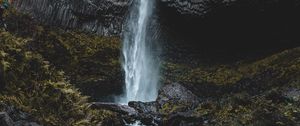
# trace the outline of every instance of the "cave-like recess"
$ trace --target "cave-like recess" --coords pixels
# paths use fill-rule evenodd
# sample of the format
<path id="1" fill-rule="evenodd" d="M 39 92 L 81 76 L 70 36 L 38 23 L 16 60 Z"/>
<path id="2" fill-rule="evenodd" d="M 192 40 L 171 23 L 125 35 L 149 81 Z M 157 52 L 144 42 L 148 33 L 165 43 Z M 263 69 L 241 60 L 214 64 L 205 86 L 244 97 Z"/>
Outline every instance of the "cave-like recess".
<path id="1" fill-rule="evenodd" d="M 246 60 L 259 58 L 268 55 L 287 49 L 299 46 L 300 44 L 300 7 L 291 0 L 282 0 L 276 3 L 267 5 L 258 5 L 247 2 L 241 0 L 240 2 L 236 2 L 228 6 L 219 6 L 217 5 L 210 9 L 208 13 L 202 16 L 190 15 L 183 15 L 179 13 L 173 8 L 167 7 L 163 4 L 159 5 L 158 13 L 164 36 L 169 45 L 171 44 L 196 55 L 200 59 L 207 59 L 216 62 L 230 62 L 240 60 Z"/>

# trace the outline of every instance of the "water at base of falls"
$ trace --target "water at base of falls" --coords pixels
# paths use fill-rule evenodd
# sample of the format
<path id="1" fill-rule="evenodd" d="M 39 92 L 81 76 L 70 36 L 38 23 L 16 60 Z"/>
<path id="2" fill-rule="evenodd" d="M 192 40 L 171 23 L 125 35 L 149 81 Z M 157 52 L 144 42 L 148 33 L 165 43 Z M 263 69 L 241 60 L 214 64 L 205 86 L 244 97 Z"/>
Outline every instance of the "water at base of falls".
<path id="1" fill-rule="evenodd" d="M 123 57 L 123 61 L 122 65 L 125 72 L 125 80 L 126 88 L 124 96 L 117 99 L 117 102 L 120 103 L 126 104 L 130 101 L 141 101 L 146 102 L 155 100 L 157 96 L 159 79 L 159 63 L 157 59 L 153 52 L 153 41 L 155 41 L 149 34 L 149 30 L 150 20 L 153 13 L 154 4 L 155 0 L 134 0 L 134 4 L 132 8 L 125 27 L 125 31 L 123 33 L 123 47 L 122 51 Z"/>

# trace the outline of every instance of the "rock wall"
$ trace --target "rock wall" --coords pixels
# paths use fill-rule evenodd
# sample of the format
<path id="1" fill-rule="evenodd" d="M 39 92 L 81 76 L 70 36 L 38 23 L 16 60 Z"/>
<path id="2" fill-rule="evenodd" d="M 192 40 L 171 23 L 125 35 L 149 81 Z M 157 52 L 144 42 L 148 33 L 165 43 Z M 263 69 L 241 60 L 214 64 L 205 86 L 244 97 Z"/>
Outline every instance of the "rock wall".
<path id="1" fill-rule="evenodd" d="M 263 10 L 267 7 L 281 2 L 281 3 L 286 2 L 291 2 L 295 4 L 296 4 L 296 6 L 300 4 L 300 1 L 298 0 L 160 0 L 162 5 L 163 4 L 166 7 L 172 8 L 181 14 L 198 16 L 202 16 L 220 7 L 228 7 L 237 4 L 247 4 L 252 7 L 255 8 L 257 7 Z"/>
<path id="2" fill-rule="evenodd" d="M 131 2 L 128 0 L 15 0 L 13 5 L 18 11 L 28 13 L 38 20 L 49 25 L 59 26 L 65 29 L 77 29 L 102 35 L 106 35 L 110 36 L 115 35 L 119 35 L 121 31 L 123 22 L 129 6 Z"/>
<path id="3" fill-rule="evenodd" d="M 233 61 L 241 59 L 245 57 L 257 58 L 257 56 L 266 55 L 281 51 L 284 49 L 296 47 L 300 44 L 298 35 L 295 31 L 300 28 L 298 15 L 300 11 L 300 0 L 157 0 L 157 21 L 160 27 L 160 34 L 166 42 L 172 42 L 165 45 L 172 45 L 177 49 L 183 50 L 171 50 L 168 52 L 184 52 L 192 50 L 198 54 L 202 54 L 194 58 L 201 59 L 209 58 L 210 61 L 213 56 L 216 60 L 227 61 L 225 60 Z M 107 36 L 119 36 L 122 30 L 122 26 L 125 21 L 132 0 L 15 0 L 14 5 L 18 11 L 29 13 L 35 18 L 43 23 L 68 29 L 75 29 Z"/>
<path id="4" fill-rule="evenodd" d="M 218 3 L 220 4 L 224 4 L 225 5 L 237 0 L 161 0 L 164 5 L 176 9 L 179 13 L 184 14 L 195 15 L 200 16 L 206 14 L 212 7 Z"/>
<path id="5" fill-rule="evenodd" d="M 168 37 L 166 47 L 170 49 L 168 56 L 173 55 L 172 52 L 177 52 L 176 56 L 179 56 L 178 52 L 182 52 L 182 58 L 175 57 L 174 59 L 181 59 L 187 57 L 193 59 L 201 59 L 201 62 L 218 62 L 231 63 L 245 58 L 252 59 L 261 58 L 283 50 L 299 46 L 299 38 L 296 31 L 300 28 L 299 20 L 300 4 L 299 0 L 161 0 L 159 7 L 159 14 L 161 26 L 163 26 L 162 35 Z M 186 59 L 182 61 L 190 61 L 190 59 Z M 169 45 L 175 46 L 171 49 Z M 186 56 L 191 54 L 196 54 L 192 56 Z"/>
<path id="6" fill-rule="evenodd" d="M 125 20 L 126 14 L 130 5 L 132 0 L 15 0 L 13 5 L 17 8 L 18 11 L 28 13 L 38 20 L 44 23 L 57 26 L 62 27 L 66 29 L 78 29 L 103 35 L 119 35 L 122 29 L 122 25 Z M 165 8 L 171 9 L 171 12 L 165 10 L 165 9 L 158 13 L 172 13 L 177 12 L 181 15 L 189 15 L 193 17 L 201 17 L 212 12 L 217 10 L 221 7 L 229 7 L 232 5 L 240 4 L 244 4 L 263 10 L 267 9 L 266 7 L 277 3 L 283 1 L 283 2 L 288 1 L 286 0 L 157 0 L 160 7 Z M 292 3 L 299 5 L 300 4 L 300 0 L 287 0 Z"/>

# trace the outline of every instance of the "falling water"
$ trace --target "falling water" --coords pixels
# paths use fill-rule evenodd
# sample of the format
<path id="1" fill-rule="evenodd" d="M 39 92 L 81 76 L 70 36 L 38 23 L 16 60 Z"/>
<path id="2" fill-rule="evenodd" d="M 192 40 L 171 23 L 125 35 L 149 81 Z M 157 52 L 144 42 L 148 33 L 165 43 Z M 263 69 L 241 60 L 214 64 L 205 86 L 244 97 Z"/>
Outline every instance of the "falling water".
<path id="1" fill-rule="evenodd" d="M 153 45 L 155 40 L 151 37 L 150 32 L 150 20 L 153 13 L 153 9 L 155 0 L 134 0 L 133 7 L 127 21 L 127 24 L 124 32 L 123 49 L 122 51 L 124 59 L 123 64 L 123 68 L 125 72 L 125 78 L 126 88 L 125 95 L 118 101 L 122 103 L 127 103 L 130 101 L 141 101 L 145 102 L 149 101 L 153 101 L 156 99 L 157 95 L 159 75 L 159 65 L 156 54 L 154 56 Z"/>

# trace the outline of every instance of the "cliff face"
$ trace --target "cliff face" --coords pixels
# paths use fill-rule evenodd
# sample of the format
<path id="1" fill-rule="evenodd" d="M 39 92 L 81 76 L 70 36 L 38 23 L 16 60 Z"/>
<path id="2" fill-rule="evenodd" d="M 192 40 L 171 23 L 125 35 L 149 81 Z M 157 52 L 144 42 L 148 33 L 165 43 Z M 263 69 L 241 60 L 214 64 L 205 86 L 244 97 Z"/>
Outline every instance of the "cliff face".
<path id="1" fill-rule="evenodd" d="M 14 0 L 14 7 L 16 7 L 18 11 L 28 13 L 41 22 L 49 25 L 62 27 L 66 29 L 79 29 L 84 31 L 96 33 L 102 35 L 119 35 L 121 30 L 123 21 L 127 11 L 130 4 L 130 0 Z"/>
<path id="2" fill-rule="evenodd" d="M 266 55 L 286 49 L 298 46 L 298 36 L 294 31 L 300 28 L 298 15 L 300 11 L 300 0 L 157 0 L 157 9 L 158 22 L 162 28 L 161 36 L 167 37 L 165 40 L 173 43 L 167 43 L 167 45 L 178 46 L 180 49 L 193 50 L 200 54 L 199 59 L 204 59 L 205 57 L 225 60 L 230 59 L 239 59 L 245 57 L 255 57 L 258 55 Z M 71 29 L 81 30 L 107 36 L 119 36 L 132 0 L 15 0 L 14 6 L 21 12 L 25 12 L 31 14 L 34 18 L 43 23 L 53 26 L 57 26 L 68 30 Z M 168 52 L 175 52 L 173 50 Z M 200 50 L 203 52 L 198 52 Z"/>
<path id="3" fill-rule="evenodd" d="M 173 52 L 194 52 L 197 56 L 193 59 L 198 59 L 216 62 L 229 62 L 247 58 L 252 59 L 258 58 L 260 56 L 266 56 L 290 48 L 299 46 L 299 36 L 293 32 L 300 28 L 299 20 L 300 8 L 299 0 L 161 0 L 159 7 L 159 14 L 161 26 L 163 26 L 163 36 L 167 36 L 168 38 L 167 42 L 173 42 L 166 45 L 172 44 L 176 50 L 169 51 L 171 56 Z"/>
<path id="4" fill-rule="evenodd" d="M 29 13 L 35 18 L 40 21 L 47 24 L 62 27 L 66 29 L 78 29 L 103 35 L 119 35 L 122 29 L 122 24 L 124 23 L 126 15 L 132 2 L 132 0 L 14 0 L 14 7 L 16 7 L 18 11 L 23 12 Z M 262 11 L 267 10 L 271 7 L 282 3 L 283 4 L 288 3 L 293 4 L 293 7 L 299 5 L 299 0 L 262 0 L 257 0 L 188 0 L 157 0 L 159 8 L 159 14 L 166 14 L 168 15 L 161 18 L 168 18 L 174 21 L 169 15 L 173 15 L 177 13 L 179 15 L 183 15 L 194 18 L 198 18 L 217 12 L 225 7 L 230 9 L 232 7 L 239 6 L 251 8 Z M 178 23 L 179 21 L 174 22 Z"/>
<path id="5" fill-rule="evenodd" d="M 229 7 L 236 4 L 248 4 L 246 5 L 251 6 L 254 8 L 258 8 L 263 10 L 268 8 L 265 7 L 271 6 L 278 3 L 282 3 L 286 2 L 293 3 L 296 5 L 299 5 L 300 1 L 298 0 L 160 0 L 162 4 L 166 7 L 172 8 L 181 14 L 187 15 L 202 16 L 220 7 Z"/>
<path id="6" fill-rule="evenodd" d="M 205 14 L 211 10 L 213 6 L 217 4 L 217 3 L 220 4 L 226 5 L 232 2 L 237 1 L 235 0 L 161 0 L 164 5 L 170 8 L 176 9 L 175 10 L 182 14 L 186 14 L 193 15 L 201 16 Z"/>

